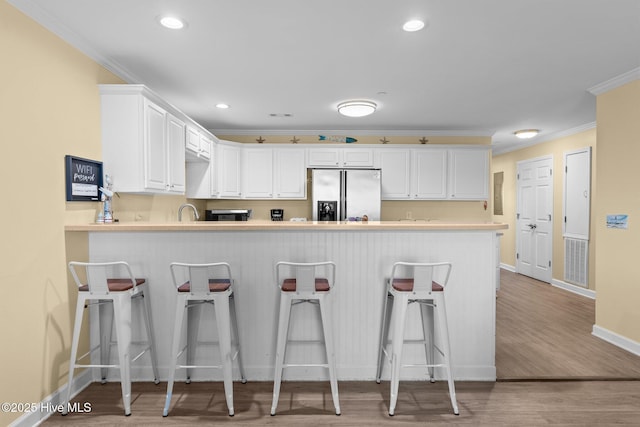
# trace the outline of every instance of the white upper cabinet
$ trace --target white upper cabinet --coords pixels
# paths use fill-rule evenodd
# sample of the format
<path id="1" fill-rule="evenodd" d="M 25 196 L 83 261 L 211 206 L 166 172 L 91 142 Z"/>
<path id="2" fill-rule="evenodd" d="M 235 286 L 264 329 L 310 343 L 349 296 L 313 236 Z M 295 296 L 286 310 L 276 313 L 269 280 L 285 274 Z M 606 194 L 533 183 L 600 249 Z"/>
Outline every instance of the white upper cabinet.
<path id="1" fill-rule="evenodd" d="M 273 188 L 273 164 L 274 166 L 273 151 L 271 148 L 246 148 L 243 150 L 244 158 L 244 177 L 243 182 L 245 198 L 259 198 L 263 199 L 272 198 L 274 193 Z"/>
<path id="2" fill-rule="evenodd" d="M 445 199 L 447 196 L 447 149 L 428 149 L 426 150 L 412 150 L 412 196 L 416 199 Z"/>
<path id="3" fill-rule="evenodd" d="M 186 163 L 187 180 L 186 183 L 186 194 L 187 198 L 206 199 L 216 198 L 220 195 L 218 193 L 217 182 L 218 178 L 217 173 L 218 168 L 216 162 L 216 139 L 212 139 L 210 143 L 210 158 L 208 162 L 200 161 L 191 161 Z"/>
<path id="4" fill-rule="evenodd" d="M 449 166 L 448 197 L 452 200 L 487 200 L 489 196 L 489 151 L 485 148 L 474 149 L 474 148 L 449 149 Z"/>
<path id="5" fill-rule="evenodd" d="M 350 167 L 357 168 L 361 167 L 364 168 L 368 168 L 373 167 L 374 163 L 373 149 L 361 148 L 346 148 L 342 149 L 343 161 L 343 167 Z"/>
<path id="6" fill-rule="evenodd" d="M 352 148 L 335 147 L 333 148 L 319 148 L 313 147 L 308 149 L 308 164 L 309 168 L 320 167 L 330 168 L 339 167 L 364 168 L 373 167 L 374 162 L 373 149 L 364 147 Z"/>
<path id="7" fill-rule="evenodd" d="M 173 193 L 184 194 L 186 186 L 185 169 L 185 131 L 186 127 L 184 122 L 168 112 L 166 117 L 167 133 L 167 163 L 166 190 Z"/>
<path id="8" fill-rule="evenodd" d="M 208 162 L 211 155 L 211 148 L 213 140 L 206 132 L 192 125 L 187 125 L 186 132 L 186 147 L 187 161 L 199 161 Z"/>
<path id="9" fill-rule="evenodd" d="M 335 148 L 308 148 L 308 167 L 341 167 L 341 153 L 339 149 Z"/>
<path id="10" fill-rule="evenodd" d="M 156 96 L 141 85 L 100 85 L 102 142 L 104 172 L 113 178 L 113 190 L 117 192 L 146 193 L 166 193 L 185 194 L 185 124 L 178 116 L 171 113 Z"/>
<path id="11" fill-rule="evenodd" d="M 269 199 L 306 199 L 306 179 L 305 150 L 301 149 L 285 147 L 269 148 L 244 148 L 243 181 L 244 190 L 243 198 Z"/>
<path id="12" fill-rule="evenodd" d="M 217 181 L 218 187 L 218 193 L 220 198 L 242 198 L 242 152 L 241 147 L 235 145 L 220 143 L 217 147 L 216 153 L 218 169 Z"/>
<path id="13" fill-rule="evenodd" d="M 384 200 L 405 200 L 411 198 L 411 151 L 408 149 L 382 149 L 377 151 L 377 165 L 382 170 L 381 183 L 381 198 Z"/>
<path id="14" fill-rule="evenodd" d="M 274 180 L 275 198 L 282 199 L 306 199 L 307 181 L 307 175 L 305 159 L 305 150 L 294 148 L 276 148 L 274 151 L 275 167 L 274 174 Z"/>

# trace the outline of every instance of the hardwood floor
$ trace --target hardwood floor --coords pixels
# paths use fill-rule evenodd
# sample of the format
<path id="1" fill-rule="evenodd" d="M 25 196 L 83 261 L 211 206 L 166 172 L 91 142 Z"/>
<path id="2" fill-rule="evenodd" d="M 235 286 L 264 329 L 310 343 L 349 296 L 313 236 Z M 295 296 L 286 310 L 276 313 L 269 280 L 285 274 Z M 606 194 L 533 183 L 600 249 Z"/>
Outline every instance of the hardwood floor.
<path id="1" fill-rule="evenodd" d="M 598 379 L 640 379 L 640 357 L 617 347 L 592 335 L 592 328 L 595 323 L 595 301 L 566 291 L 528 277 L 501 270 L 501 284 L 496 303 L 496 363 L 498 380 Z"/>
<path id="2" fill-rule="evenodd" d="M 300 426 L 366 426 L 426 423 L 434 425 L 503 426 L 570 426 L 639 425 L 640 416 L 640 358 L 592 336 L 591 331 L 595 318 L 593 301 L 567 292 L 538 281 L 502 270 L 501 289 L 497 297 L 497 330 L 496 361 L 499 378 L 497 382 L 455 382 L 460 416 L 452 414 L 446 382 L 431 383 L 414 381 L 401 381 L 396 416 L 388 417 L 389 382 L 339 382 L 342 416 L 334 415 L 329 382 L 283 382 L 277 416 L 269 416 L 273 384 L 269 382 L 234 383 L 235 417 L 228 417 L 221 382 L 176 383 L 169 417 L 161 417 L 167 384 L 133 383 L 132 416 L 123 416 L 120 384 L 92 384 L 75 398 L 75 402 L 91 404 L 91 412 L 70 414 L 64 417 L 56 413 L 41 425 L 47 426 L 92 425 L 180 426 L 233 424 L 238 426 L 263 425 Z"/>

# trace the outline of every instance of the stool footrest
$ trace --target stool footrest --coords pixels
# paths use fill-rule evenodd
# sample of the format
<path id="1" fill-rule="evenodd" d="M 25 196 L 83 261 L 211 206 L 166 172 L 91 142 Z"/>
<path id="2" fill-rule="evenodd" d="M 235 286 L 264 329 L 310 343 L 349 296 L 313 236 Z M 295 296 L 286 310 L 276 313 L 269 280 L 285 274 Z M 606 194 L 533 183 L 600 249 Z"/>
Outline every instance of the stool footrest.
<path id="1" fill-rule="evenodd" d="M 181 368 L 192 369 L 196 368 L 215 369 L 222 369 L 222 366 L 220 365 L 177 365 L 176 368 Z"/>
<path id="2" fill-rule="evenodd" d="M 327 368 L 330 366 L 327 364 L 282 364 L 283 368 L 296 367 L 322 367 Z"/>

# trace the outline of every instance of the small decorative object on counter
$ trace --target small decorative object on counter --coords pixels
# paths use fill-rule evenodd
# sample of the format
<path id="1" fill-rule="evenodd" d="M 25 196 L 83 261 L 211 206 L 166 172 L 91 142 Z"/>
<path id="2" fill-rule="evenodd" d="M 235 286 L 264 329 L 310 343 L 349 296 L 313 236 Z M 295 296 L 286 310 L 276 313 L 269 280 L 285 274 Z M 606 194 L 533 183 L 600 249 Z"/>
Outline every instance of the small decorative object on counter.
<path id="1" fill-rule="evenodd" d="M 368 216 L 367 215 L 363 215 L 362 217 L 362 221 L 365 222 L 369 221 L 368 220 Z"/>

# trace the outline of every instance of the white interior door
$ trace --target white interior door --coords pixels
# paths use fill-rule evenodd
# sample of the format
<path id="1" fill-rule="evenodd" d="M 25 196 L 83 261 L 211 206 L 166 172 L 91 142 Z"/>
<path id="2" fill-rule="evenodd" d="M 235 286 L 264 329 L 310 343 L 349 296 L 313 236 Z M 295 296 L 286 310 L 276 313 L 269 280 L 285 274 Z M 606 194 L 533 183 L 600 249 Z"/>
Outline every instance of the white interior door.
<path id="1" fill-rule="evenodd" d="M 517 230 L 516 241 L 516 272 L 547 282 L 551 282 L 552 276 L 552 230 L 553 208 L 553 184 L 552 173 L 553 159 L 552 156 L 519 162 L 517 166 L 517 213 L 516 226 Z"/>

